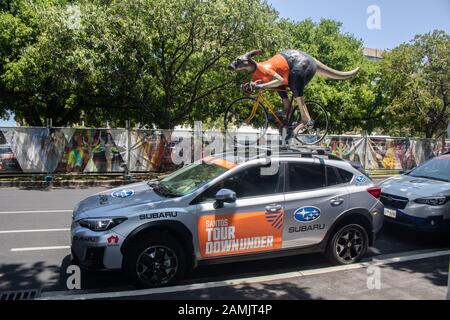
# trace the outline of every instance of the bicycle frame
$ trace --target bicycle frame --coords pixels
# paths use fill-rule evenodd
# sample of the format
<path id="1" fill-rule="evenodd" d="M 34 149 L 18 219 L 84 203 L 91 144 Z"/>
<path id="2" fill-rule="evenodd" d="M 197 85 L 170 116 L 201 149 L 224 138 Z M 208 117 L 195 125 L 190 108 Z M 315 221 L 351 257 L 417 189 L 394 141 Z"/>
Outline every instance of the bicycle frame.
<path id="1" fill-rule="evenodd" d="M 279 128 L 283 127 L 284 123 L 283 122 L 277 115 L 274 111 L 271 103 L 266 99 L 264 95 L 263 90 L 260 90 L 254 103 L 252 109 L 250 116 L 245 122 L 248 124 L 253 118 L 256 114 L 258 105 L 260 102 L 264 108 L 270 112 L 273 116 L 276 123 Z M 293 97 L 292 96 L 290 103 L 288 111 L 286 115 L 286 119 L 289 120 L 292 110 Z"/>
<path id="2" fill-rule="evenodd" d="M 264 94 L 261 89 L 254 97 L 245 97 L 234 100 L 228 107 L 224 119 L 224 126 L 229 135 L 229 117 L 228 113 L 232 112 L 235 104 L 244 101 L 248 101 L 245 108 L 246 112 L 250 111 L 250 115 L 243 119 L 238 117 L 238 129 L 242 126 L 249 125 L 256 116 L 260 105 L 263 110 L 265 119 L 264 126 L 256 127 L 265 133 L 268 128 L 268 120 L 276 125 L 282 135 L 286 134 L 286 139 L 294 138 L 302 144 L 311 145 L 318 143 L 323 140 L 328 130 L 328 113 L 319 102 L 306 100 L 305 104 L 309 106 L 309 111 L 314 117 L 311 125 L 304 126 L 302 129 L 297 122 L 302 120 L 292 118 L 293 114 L 295 110 L 293 105 L 294 101 L 294 95 L 292 94 L 289 100 L 289 104 L 285 114 L 285 118 L 277 115 L 270 101 L 265 98 Z M 302 109 L 299 103 L 297 103 L 301 117 Z M 272 114 L 273 118 L 269 120 L 267 117 L 268 114 Z M 280 91 L 280 89 L 263 89 L 266 90 L 273 90 Z M 298 128 L 303 131 L 295 131 Z M 235 118 L 231 118 L 233 122 Z M 304 135 L 306 138 L 302 139 Z M 311 113 L 311 107 L 313 112 Z"/>

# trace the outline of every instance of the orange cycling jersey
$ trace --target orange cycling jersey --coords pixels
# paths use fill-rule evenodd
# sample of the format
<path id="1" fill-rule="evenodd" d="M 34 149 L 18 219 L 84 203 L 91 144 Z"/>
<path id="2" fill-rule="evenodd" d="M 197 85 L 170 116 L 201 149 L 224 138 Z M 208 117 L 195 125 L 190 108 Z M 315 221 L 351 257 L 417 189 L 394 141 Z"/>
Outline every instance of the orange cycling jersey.
<path id="1" fill-rule="evenodd" d="M 283 85 L 288 85 L 289 73 L 290 69 L 287 60 L 280 54 L 278 54 L 266 61 L 257 63 L 256 71 L 252 73 L 252 78 L 254 82 L 259 80 L 265 83 L 272 81 L 275 74 L 279 74 L 283 79 Z"/>

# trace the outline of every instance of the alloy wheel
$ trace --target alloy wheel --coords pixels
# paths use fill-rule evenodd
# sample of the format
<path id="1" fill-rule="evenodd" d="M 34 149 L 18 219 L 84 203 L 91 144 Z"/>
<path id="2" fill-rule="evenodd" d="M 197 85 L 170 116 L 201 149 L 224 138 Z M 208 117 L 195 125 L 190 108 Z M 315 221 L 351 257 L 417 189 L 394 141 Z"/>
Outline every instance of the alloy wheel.
<path id="1" fill-rule="evenodd" d="M 335 250 L 338 258 L 347 263 L 357 260 L 361 256 L 364 245 L 364 236 L 361 231 L 356 228 L 350 228 L 343 230 L 336 240 Z"/>
<path id="2" fill-rule="evenodd" d="M 144 250 L 139 256 L 136 263 L 136 273 L 141 281 L 152 286 L 162 285 L 168 283 L 175 275 L 178 269 L 178 259 L 174 251 L 170 247 L 160 246 L 152 246 Z"/>

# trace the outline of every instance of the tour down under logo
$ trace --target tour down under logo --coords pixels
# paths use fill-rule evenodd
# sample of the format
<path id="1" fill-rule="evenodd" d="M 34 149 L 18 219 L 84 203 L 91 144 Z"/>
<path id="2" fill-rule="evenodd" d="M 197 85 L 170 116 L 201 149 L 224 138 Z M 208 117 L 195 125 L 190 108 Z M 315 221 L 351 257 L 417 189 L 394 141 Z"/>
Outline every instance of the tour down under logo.
<path id="1" fill-rule="evenodd" d="M 266 219 L 274 228 L 278 229 L 282 228 L 284 220 L 284 211 L 282 210 L 275 212 L 269 212 L 267 211 L 265 215 L 266 215 Z"/>

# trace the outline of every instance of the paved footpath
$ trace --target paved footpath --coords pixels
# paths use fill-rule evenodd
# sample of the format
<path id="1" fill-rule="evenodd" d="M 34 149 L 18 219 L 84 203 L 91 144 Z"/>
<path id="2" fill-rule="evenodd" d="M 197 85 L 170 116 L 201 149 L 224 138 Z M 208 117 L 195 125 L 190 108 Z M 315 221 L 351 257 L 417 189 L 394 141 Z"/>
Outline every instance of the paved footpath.
<path id="1" fill-rule="evenodd" d="M 166 294 L 142 296 L 132 298 L 145 299 L 199 299 L 203 300 L 212 299 L 329 299 L 337 300 L 348 299 L 372 299 L 393 300 L 416 299 L 422 300 L 427 299 L 433 299 L 442 300 L 446 298 L 448 268 L 449 262 L 449 256 L 380 266 L 380 285 L 378 290 L 373 282 L 369 282 L 372 289 L 368 288 L 368 268 L 353 270 L 333 272 L 265 282 L 252 284 L 247 284 L 218 288 L 190 291 L 177 292 Z M 370 275 L 374 274 L 372 269 Z"/>

